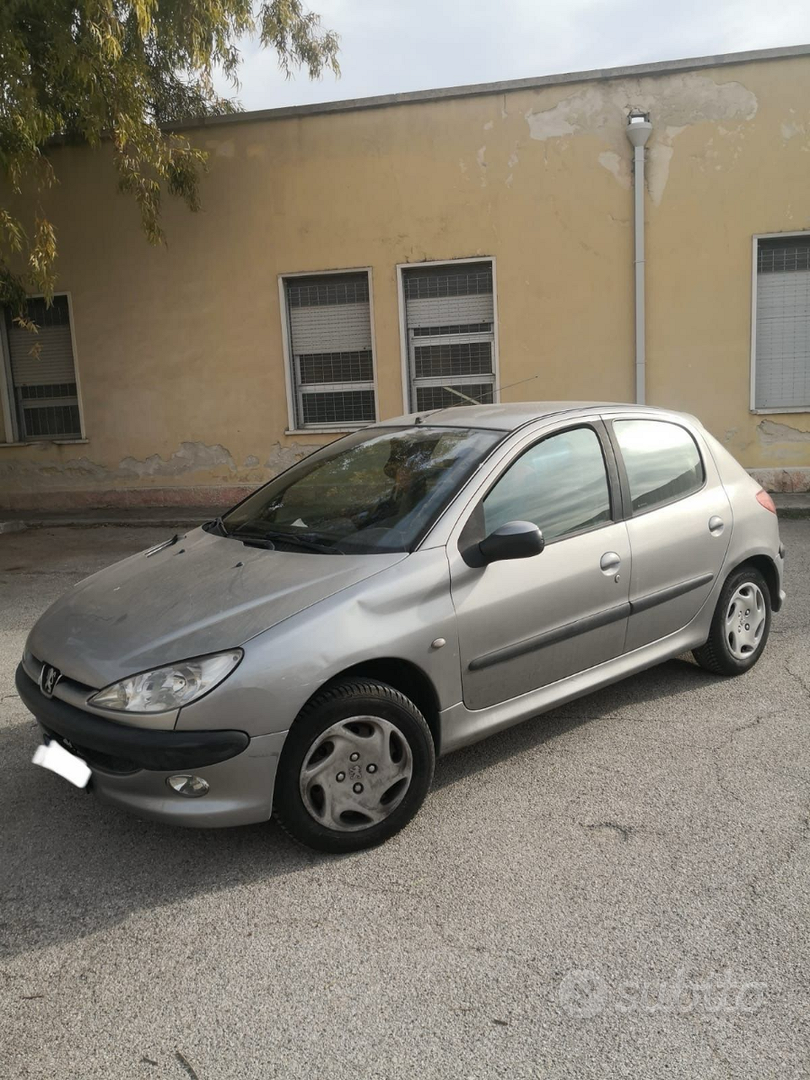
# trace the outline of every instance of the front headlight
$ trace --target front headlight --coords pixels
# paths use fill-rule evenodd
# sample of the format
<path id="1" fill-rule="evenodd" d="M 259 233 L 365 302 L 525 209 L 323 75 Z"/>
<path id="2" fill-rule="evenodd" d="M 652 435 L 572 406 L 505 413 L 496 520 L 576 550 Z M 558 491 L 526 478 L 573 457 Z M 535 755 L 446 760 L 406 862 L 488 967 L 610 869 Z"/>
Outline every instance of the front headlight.
<path id="1" fill-rule="evenodd" d="M 88 699 L 88 704 L 110 710 L 143 713 L 156 713 L 174 710 L 186 705 L 205 694 L 226 678 L 238 665 L 243 655 L 241 648 L 225 652 L 195 658 L 131 676 L 102 689 Z"/>

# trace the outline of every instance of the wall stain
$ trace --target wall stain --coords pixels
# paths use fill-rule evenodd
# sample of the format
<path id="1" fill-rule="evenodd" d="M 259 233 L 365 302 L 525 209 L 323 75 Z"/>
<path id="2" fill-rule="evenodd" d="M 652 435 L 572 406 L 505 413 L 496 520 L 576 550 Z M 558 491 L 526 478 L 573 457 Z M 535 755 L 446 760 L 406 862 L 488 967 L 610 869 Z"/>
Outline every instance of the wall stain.
<path id="1" fill-rule="evenodd" d="M 519 162 L 519 155 L 518 151 L 520 146 L 520 142 L 516 142 L 512 151 L 507 161 L 507 166 L 510 170 L 505 181 L 507 188 L 512 186 L 514 175 L 514 171 Z"/>
<path id="2" fill-rule="evenodd" d="M 788 141 L 798 135 L 806 135 L 806 127 L 804 121 L 796 117 L 796 109 L 790 108 L 790 118 L 783 121 L 780 128 L 783 139 Z"/>
<path id="3" fill-rule="evenodd" d="M 222 157 L 231 158 L 235 156 L 235 145 L 233 140 L 209 140 L 205 144 L 207 150 L 212 151 L 218 157 Z"/>
<path id="4" fill-rule="evenodd" d="M 484 145 L 477 150 L 476 157 L 477 164 L 481 174 L 480 179 L 480 183 L 482 187 L 485 187 L 487 182 L 486 177 L 487 164 L 485 159 L 486 151 L 486 146 Z"/>
<path id="5" fill-rule="evenodd" d="M 613 150 L 601 152 L 598 158 L 599 164 L 613 175 L 623 188 L 629 189 L 631 181 L 630 157 L 626 154 L 622 157 Z"/>

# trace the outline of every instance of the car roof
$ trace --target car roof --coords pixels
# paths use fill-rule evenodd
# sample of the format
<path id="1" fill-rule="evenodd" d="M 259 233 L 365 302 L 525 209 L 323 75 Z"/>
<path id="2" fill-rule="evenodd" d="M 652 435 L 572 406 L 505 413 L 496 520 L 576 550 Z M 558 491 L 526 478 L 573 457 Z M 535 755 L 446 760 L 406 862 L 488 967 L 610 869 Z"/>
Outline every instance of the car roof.
<path id="1" fill-rule="evenodd" d="M 611 412 L 631 410 L 661 417 L 695 418 L 684 414 L 630 403 L 581 401 L 556 401 L 538 402 L 495 403 L 491 405 L 461 405 L 444 409 L 420 412 L 381 421 L 379 426 L 398 426 L 424 423 L 433 426 L 455 426 L 508 431 L 515 430 L 531 422 L 569 413 L 582 414 Z"/>

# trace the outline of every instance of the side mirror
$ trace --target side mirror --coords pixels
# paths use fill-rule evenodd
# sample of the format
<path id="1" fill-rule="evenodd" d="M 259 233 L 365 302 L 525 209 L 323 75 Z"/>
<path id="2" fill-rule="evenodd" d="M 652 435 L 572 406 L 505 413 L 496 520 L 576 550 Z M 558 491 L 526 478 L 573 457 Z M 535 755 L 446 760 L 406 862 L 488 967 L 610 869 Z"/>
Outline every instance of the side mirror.
<path id="1" fill-rule="evenodd" d="M 545 542 L 539 528 L 533 523 L 518 520 L 505 523 L 479 543 L 479 550 L 484 563 L 533 557 L 544 550 Z"/>

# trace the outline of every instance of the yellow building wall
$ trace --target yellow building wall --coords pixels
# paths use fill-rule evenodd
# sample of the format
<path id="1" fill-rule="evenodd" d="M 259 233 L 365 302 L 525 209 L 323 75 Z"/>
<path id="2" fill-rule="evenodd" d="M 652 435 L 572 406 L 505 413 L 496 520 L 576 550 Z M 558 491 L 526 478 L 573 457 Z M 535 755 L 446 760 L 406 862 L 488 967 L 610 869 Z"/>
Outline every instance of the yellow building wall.
<path id="1" fill-rule="evenodd" d="M 194 130 L 192 139 L 211 153 L 199 214 L 165 199 L 166 246 L 147 245 L 132 200 L 118 193 L 110 153 L 59 147 L 52 156 L 59 183 L 44 198 L 59 238 L 59 288 L 71 295 L 87 444 L 0 446 L 0 503 L 10 506 L 153 501 L 226 501 L 333 436 L 288 433 L 278 274 L 371 266 L 379 405 L 382 418 L 404 412 L 396 264 L 480 256 L 495 256 L 501 386 L 538 376 L 502 392 L 503 400 L 584 399 L 632 401 L 634 389 L 631 148 L 624 133 L 628 108 L 649 110 L 654 128 L 647 152 L 647 402 L 694 413 L 749 468 L 766 469 L 770 487 L 806 487 L 810 458 L 810 414 L 753 415 L 749 410 L 752 234 L 810 229 L 810 58 L 800 57 L 633 78 L 554 85 L 461 98 L 213 125 Z"/>

